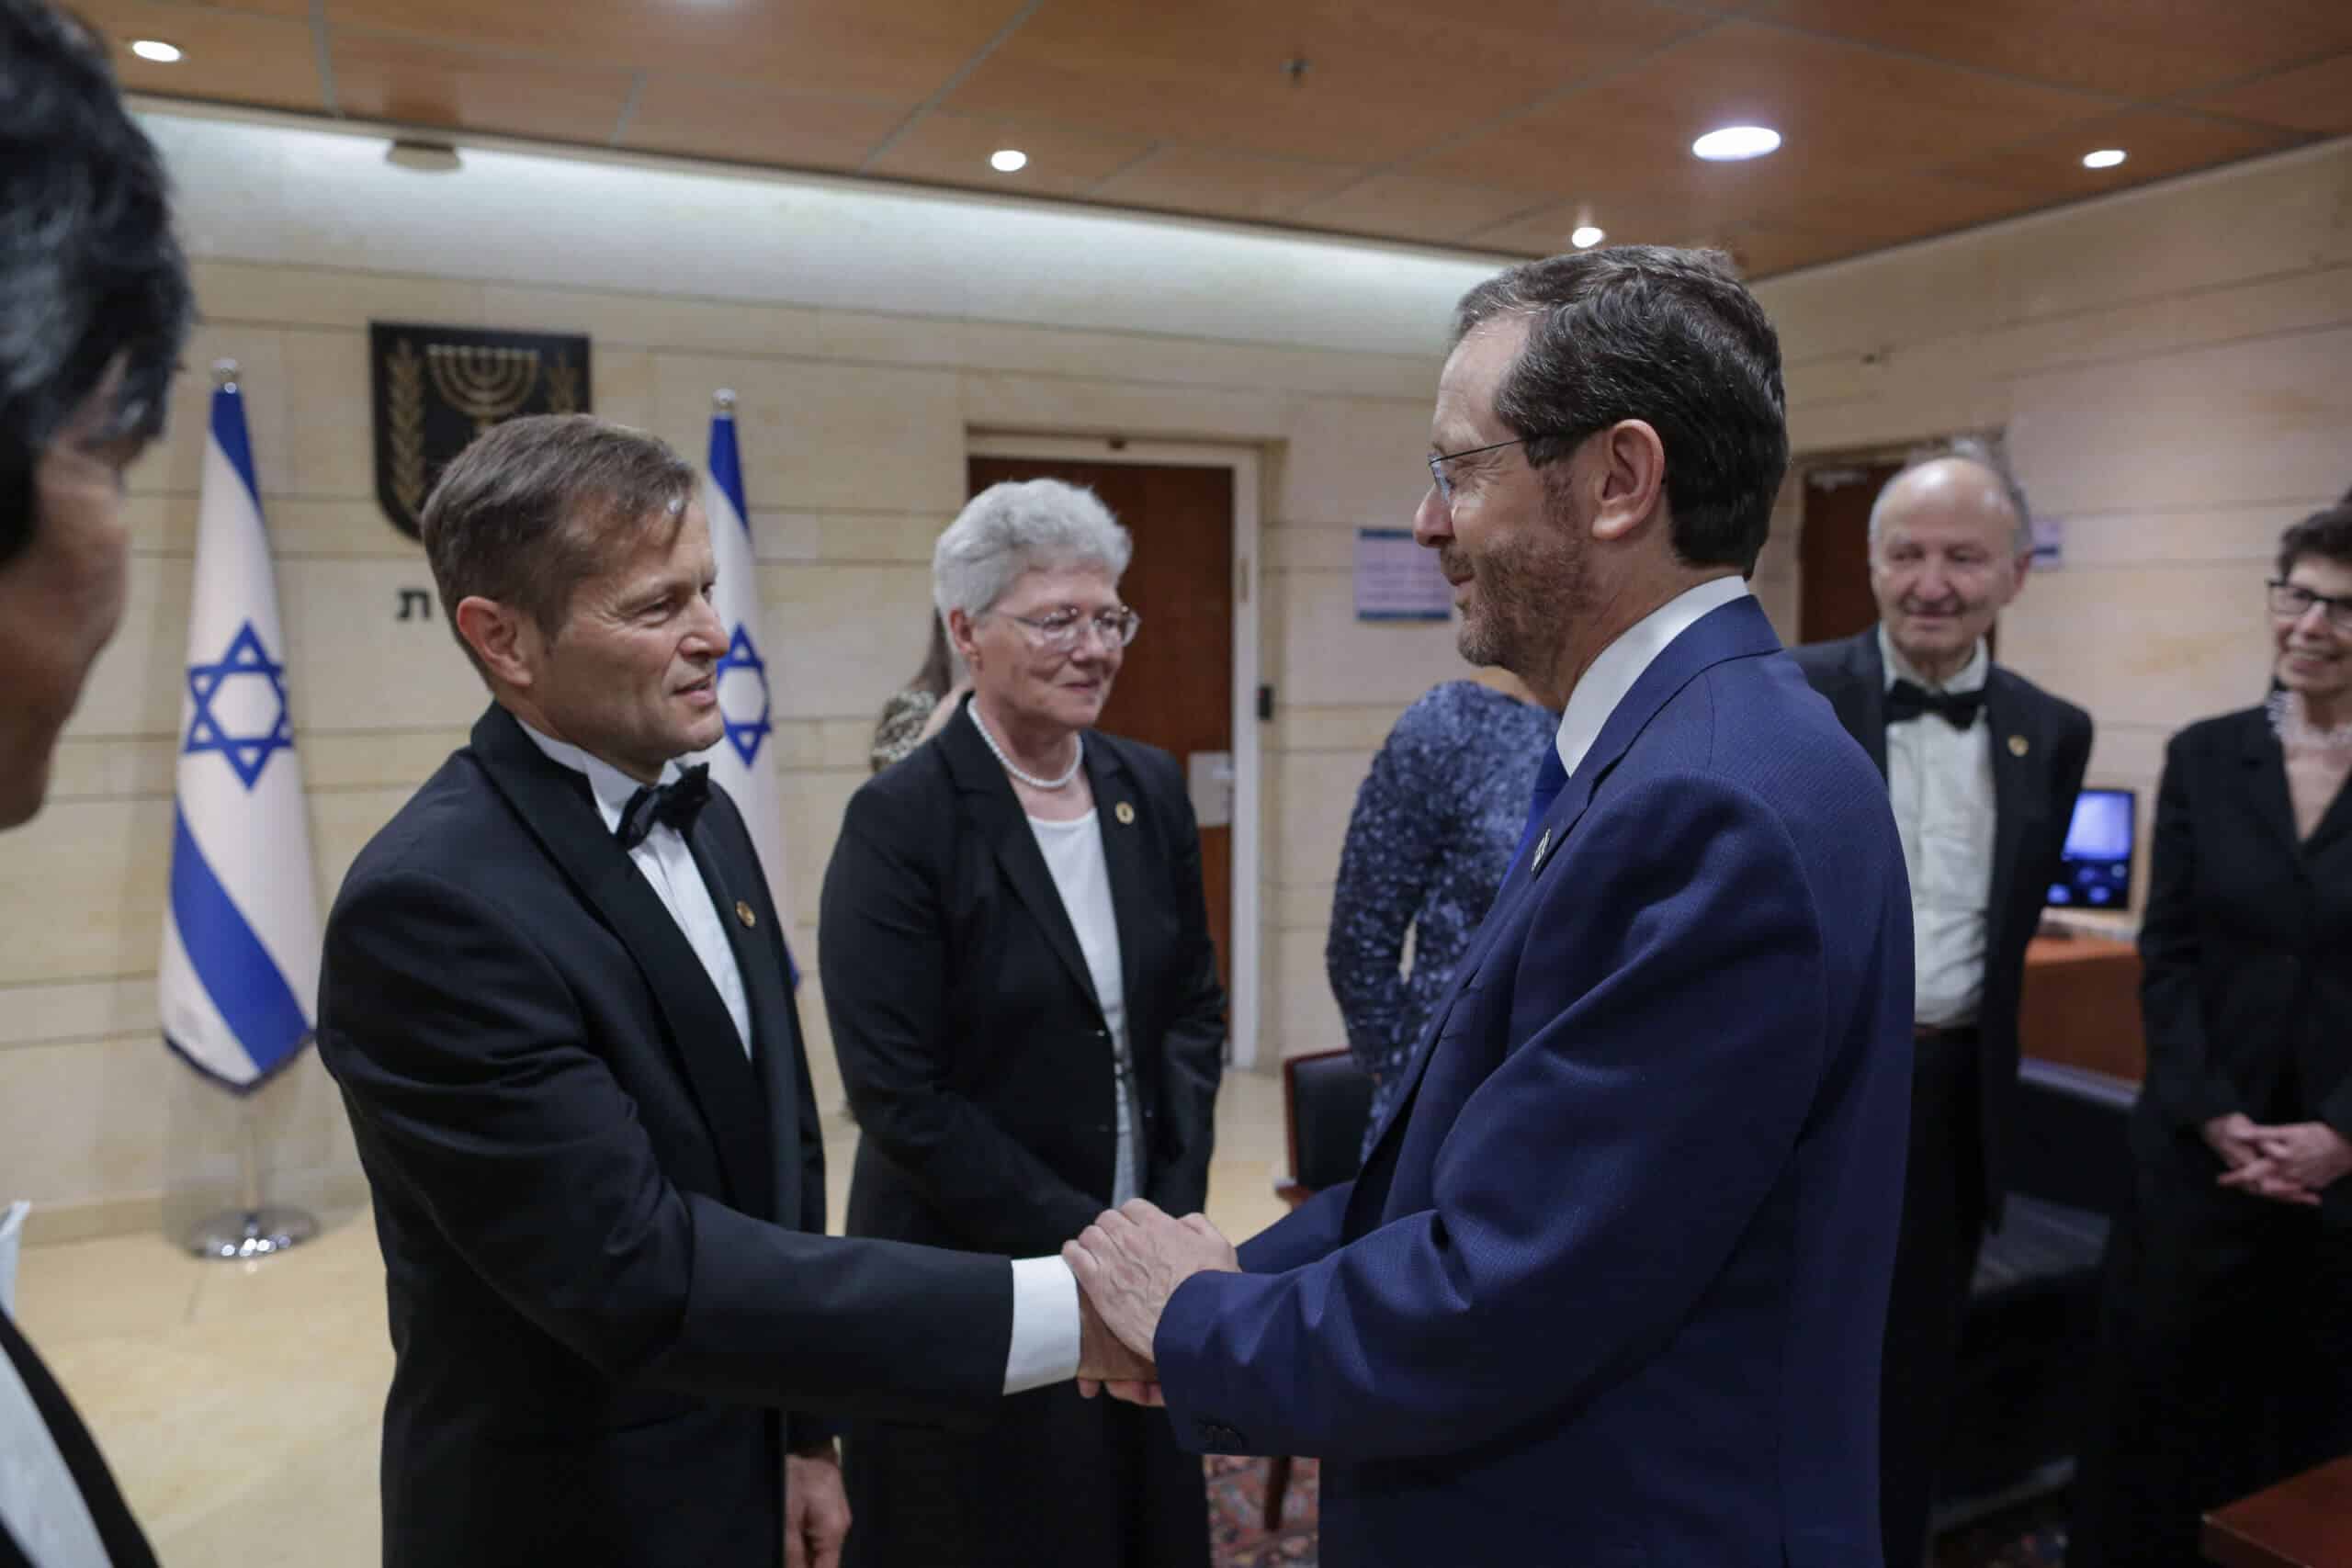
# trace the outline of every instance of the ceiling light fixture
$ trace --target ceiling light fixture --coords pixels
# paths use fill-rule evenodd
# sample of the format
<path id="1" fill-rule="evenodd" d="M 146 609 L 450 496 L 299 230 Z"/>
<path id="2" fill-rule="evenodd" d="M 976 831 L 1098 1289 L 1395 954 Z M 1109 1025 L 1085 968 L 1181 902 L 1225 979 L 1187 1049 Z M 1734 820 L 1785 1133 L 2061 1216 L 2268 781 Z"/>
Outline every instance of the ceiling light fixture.
<path id="1" fill-rule="evenodd" d="M 1572 244 L 1578 249 L 1589 249 L 1600 243 L 1606 236 L 1601 229 L 1589 223 L 1577 228 L 1570 236 Z"/>
<path id="2" fill-rule="evenodd" d="M 1776 151 L 1781 144 L 1782 138 L 1776 130 L 1761 126 L 1743 125 L 1722 128 L 1702 136 L 1692 145 L 1692 152 L 1701 159 L 1710 161 L 1739 161 L 1763 156 Z"/>
<path id="3" fill-rule="evenodd" d="M 398 167 L 419 173 L 442 174 L 457 172 L 462 167 L 460 156 L 455 148 L 444 143 L 408 140 L 396 140 L 390 144 L 385 154 L 387 162 Z"/>
<path id="4" fill-rule="evenodd" d="M 130 42 L 130 51 L 140 59 L 159 63 L 172 63 L 183 59 L 183 51 L 175 45 L 157 39 L 142 39 Z"/>
<path id="5" fill-rule="evenodd" d="M 2115 167 L 2124 163 L 2127 157 L 2126 152 L 2120 149 L 2102 149 L 2086 153 L 2082 159 L 2083 166 L 2095 170 L 2102 170 Z"/>
<path id="6" fill-rule="evenodd" d="M 991 167 L 998 172 L 1009 174 L 1022 170 L 1029 162 L 1028 155 L 1023 152 L 1014 149 L 1003 149 L 993 152 L 989 161 Z"/>

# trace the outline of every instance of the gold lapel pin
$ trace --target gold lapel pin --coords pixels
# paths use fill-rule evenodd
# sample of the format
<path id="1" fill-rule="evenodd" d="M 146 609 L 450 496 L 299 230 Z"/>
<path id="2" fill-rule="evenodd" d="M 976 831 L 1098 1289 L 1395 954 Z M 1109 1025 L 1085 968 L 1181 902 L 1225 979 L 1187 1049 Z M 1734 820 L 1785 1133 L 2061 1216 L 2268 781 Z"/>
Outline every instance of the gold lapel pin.
<path id="1" fill-rule="evenodd" d="M 1117 821 L 1124 826 L 1133 824 L 1136 818 L 1136 812 L 1131 804 L 1125 801 L 1121 801 L 1114 806 L 1114 815 Z"/>
<path id="2" fill-rule="evenodd" d="M 2021 758 L 2027 755 L 2030 750 L 2030 744 L 2026 737 L 2020 734 L 2013 734 L 2007 740 L 2008 749 L 2013 756 Z"/>
<path id="3" fill-rule="evenodd" d="M 756 915 L 747 901 L 738 899 L 735 905 L 735 912 L 741 924 L 748 929 L 756 927 Z"/>

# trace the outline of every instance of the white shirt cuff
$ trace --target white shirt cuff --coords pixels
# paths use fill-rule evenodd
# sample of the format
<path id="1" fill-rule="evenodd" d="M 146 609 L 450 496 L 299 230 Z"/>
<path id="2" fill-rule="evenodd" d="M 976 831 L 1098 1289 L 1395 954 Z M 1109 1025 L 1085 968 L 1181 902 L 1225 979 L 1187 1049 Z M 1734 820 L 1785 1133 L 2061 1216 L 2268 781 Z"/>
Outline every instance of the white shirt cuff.
<path id="1" fill-rule="evenodd" d="M 1012 1328 L 1003 1391 L 1007 1396 L 1069 1380 L 1076 1376 L 1080 1356 L 1080 1318 L 1078 1283 L 1067 1264 L 1058 1256 L 1012 1260 L 1011 1264 L 1012 1291 Z"/>

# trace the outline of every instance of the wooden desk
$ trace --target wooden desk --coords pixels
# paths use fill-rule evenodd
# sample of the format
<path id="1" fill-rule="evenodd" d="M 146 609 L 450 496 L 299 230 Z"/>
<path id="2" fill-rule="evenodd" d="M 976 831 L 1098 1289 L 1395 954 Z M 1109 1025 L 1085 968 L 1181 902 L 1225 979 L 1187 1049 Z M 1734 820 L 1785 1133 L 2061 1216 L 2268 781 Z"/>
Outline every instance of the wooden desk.
<path id="1" fill-rule="evenodd" d="M 2144 1077 L 2144 1043 L 2139 1000 L 2141 966 L 2136 949 L 2129 942 L 2090 936 L 2036 937 L 2030 942 L 2024 968 L 2018 1025 L 2021 1052 L 2026 1055 L 2099 1072 L 2137 1085 Z"/>
<path id="2" fill-rule="evenodd" d="M 2205 1517 L 2201 1542 L 2206 1557 L 2225 1568 L 2352 1568 L 2352 1456 L 2308 1472 Z"/>

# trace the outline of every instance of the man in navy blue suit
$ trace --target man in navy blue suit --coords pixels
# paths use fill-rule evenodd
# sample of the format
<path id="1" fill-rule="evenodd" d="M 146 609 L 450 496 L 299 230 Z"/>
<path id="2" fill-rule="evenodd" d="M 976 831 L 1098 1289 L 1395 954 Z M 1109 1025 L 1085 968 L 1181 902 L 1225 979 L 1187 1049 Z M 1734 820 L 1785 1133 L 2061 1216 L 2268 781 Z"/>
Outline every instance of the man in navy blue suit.
<path id="1" fill-rule="evenodd" d="M 1907 1131 L 1913 951 L 1904 860 L 1881 776 L 1785 654 L 1747 587 L 1788 457 L 1778 344 L 1769 321 L 1717 255 L 1625 246 L 1515 267 L 1464 297 L 1435 404 L 1430 471 L 1415 531 L 1456 586 L 1464 657 L 1510 669 L 1565 717 L 1540 774 L 1522 850 L 1436 1010 L 1358 1180 L 1325 1192 L 1235 1254 L 1202 1218 L 1177 1221 L 1142 1203 L 1102 1215 L 1065 1254 L 1112 1329 L 1157 1361 L 1159 1383 L 1117 1391 L 1166 1401 L 1181 1441 L 1208 1451 L 1323 1455 L 1323 1562 L 1332 1566 L 1510 1562 L 1859 1568 L 1878 1563 L 1876 1398 Z"/>

